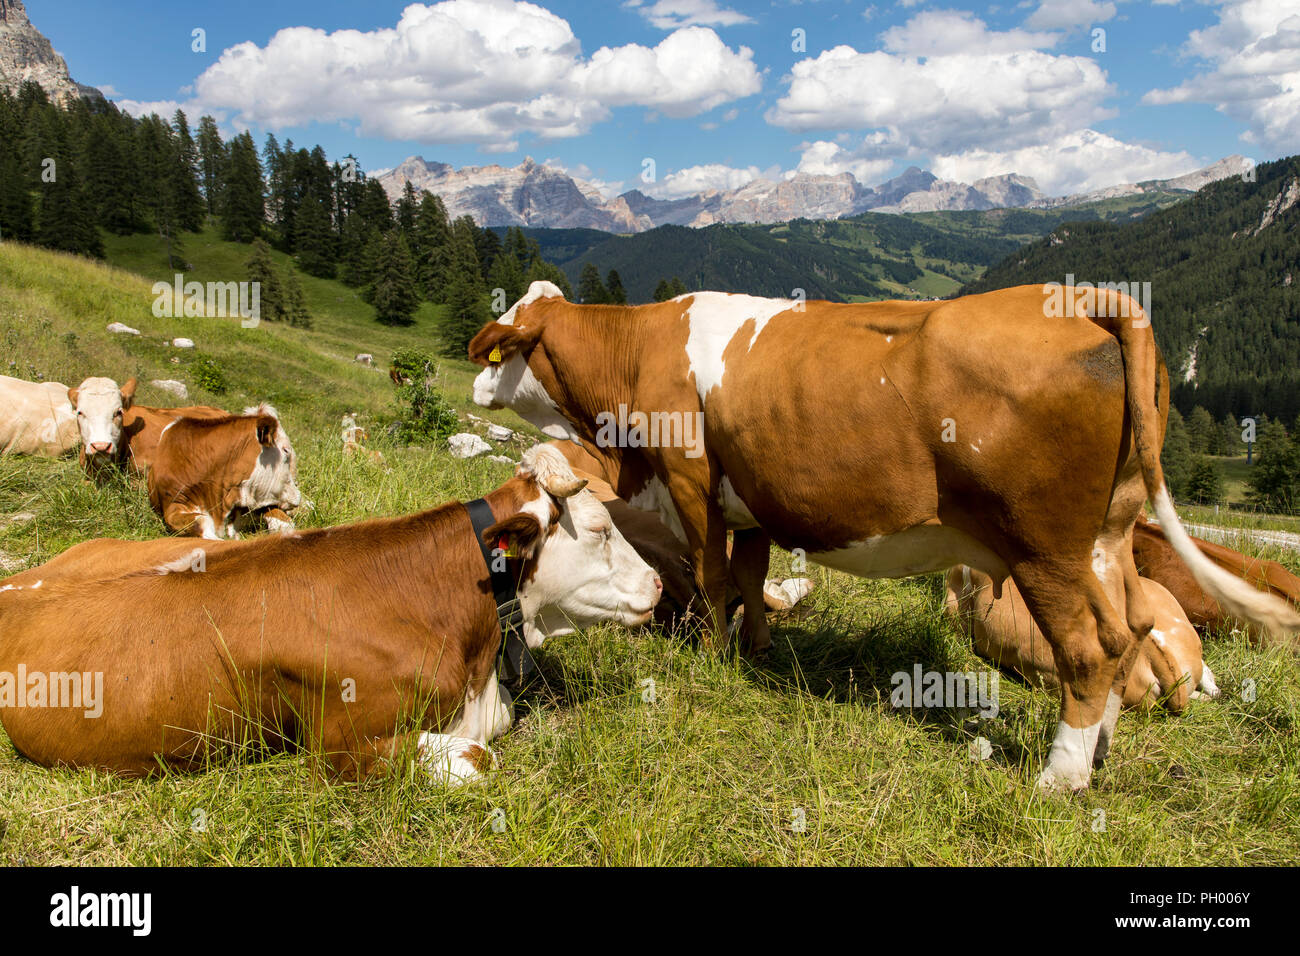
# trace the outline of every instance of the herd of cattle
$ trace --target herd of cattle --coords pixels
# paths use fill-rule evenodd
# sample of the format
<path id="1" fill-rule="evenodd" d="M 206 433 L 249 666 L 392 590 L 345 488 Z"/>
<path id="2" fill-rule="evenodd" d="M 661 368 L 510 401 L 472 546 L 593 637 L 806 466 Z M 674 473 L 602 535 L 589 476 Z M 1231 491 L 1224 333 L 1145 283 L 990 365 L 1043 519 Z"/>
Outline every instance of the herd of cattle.
<path id="1" fill-rule="evenodd" d="M 1265 640 L 1300 630 L 1300 581 L 1280 567 L 1186 536 L 1166 490 L 1159 461 L 1168 409 L 1169 379 L 1140 306 L 1116 291 L 1066 290 L 1073 311 L 1051 316 L 1036 286 L 941 302 L 810 303 L 701 292 L 645 307 L 571 305 L 553 284 L 536 281 L 518 303 L 471 341 L 475 403 L 513 410 L 555 440 L 527 451 L 513 477 L 478 502 L 300 532 L 288 515 L 301 504 L 296 456 L 273 408 L 263 404 L 236 416 L 208 406 L 164 409 L 134 405 L 135 383 L 93 377 L 75 388 L 2 379 L 6 452 L 58 454 L 77 446 L 90 480 L 119 469 L 145 482 L 152 506 L 178 536 L 151 541 L 90 540 L 0 583 L 0 720 L 18 752 L 36 762 L 146 775 L 162 766 L 192 770 L 250 743 L 261 753 L 311 748 L 349 779 L 418 759 L 434 779 L 469 780 L 494 764 L 488 743 L 512 724 L 512 696 L 497 671 L 506 631 L 501 581 L 516 601 L 526 646 L 597 623 L 697 618 L 706 648 L 720 649 L 735 630 L 749 654 L 771 646 L 767 614 L 804 598 L 812 582 L 767 580 L 771 543 L 831 568 L 869 577 L 900 577 L 949 569 L 947 605 L 985 658 L 1061 689 L 1061 718 L 1038 786 L 1078 790 L 1108 752 L 1121 705 L 1184 708 L 1192 696 L 1218 694 L 1196 631 L 1241 625 Z M 104 689 L 100 711 L 6 703 L 4 678 L 17 672 L 101 679 Z M 608 441 L 611 410 L 632 409 L 641 421 L 701 422 L 702 445 L 668 429 Z M 255 519 L 278 533 L 232 541 Z M 357 451 L 363 434 L 352 419 L 343 433 Z M 1139 514 L 1150 499 L 1160 525 Z"/>

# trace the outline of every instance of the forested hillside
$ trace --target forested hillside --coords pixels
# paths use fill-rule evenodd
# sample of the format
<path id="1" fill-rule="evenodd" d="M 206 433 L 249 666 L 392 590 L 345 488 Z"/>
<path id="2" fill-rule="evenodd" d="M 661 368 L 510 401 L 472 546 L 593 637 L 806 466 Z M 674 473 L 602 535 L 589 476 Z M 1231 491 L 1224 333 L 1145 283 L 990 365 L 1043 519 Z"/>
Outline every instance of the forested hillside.
<path id="1" fill-rule="evenodd" d="M 1070 223 L 1008 257 L 962 291 L 978 292 L 1026 283 L 1065 282 L 1067 275 L 1089 282 L 1151 282 L 1152 325 L 1175 384 L 1174 401 L 1186 415 L 1199 404 L 1215 417 L 1265 414 L 1291 423 L 1300 413 L 1300 156 L 1256 166 L 1256 182 L 1228 179 L 1207 186 L 1186 201 L 1131 224 Z"/>
<path id="2" fill-rule="evenodd" d="M 1183 194 L 1156 193 L 1046 210 L 1015 209 L 894 215 L 869 212 L 846 219 L 747 225 L 721 224 L 700 229 L 666 225 L 637 235 L 616 236 L 588 229 L 524 229 L 525 234 L 538 242 L 543 257 L 560 265 L 575 284 L 588 263 L 603 275 L 612 269 L 618 273 L 632 302 L 650 301 L 660 280 L 677 277 L 685 289 L 710 289 L 782 297 L 801 287 L 809 297 L 848 302 L 861 299 L 936 297 L 948 295 L 1015 250 L 1070 220 L 1128 221 L 1180 201 Z"/>

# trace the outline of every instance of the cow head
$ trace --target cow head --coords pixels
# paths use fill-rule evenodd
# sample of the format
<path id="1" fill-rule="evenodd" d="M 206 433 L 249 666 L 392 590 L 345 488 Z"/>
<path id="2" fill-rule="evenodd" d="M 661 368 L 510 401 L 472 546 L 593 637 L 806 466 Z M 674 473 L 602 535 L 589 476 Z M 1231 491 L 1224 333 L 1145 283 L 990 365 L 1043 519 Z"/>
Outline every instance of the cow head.
<path id="1" fill-rule="evenodd" d="M 586 489 L 586 480 L 577 478 L 562 455 L 554 448 L 540 444 L 525 453 L 516 474 L 527 500 L 517 512 L 492 526 L 484 534 L 485 543 L 523 561 L 519 595 L 525 620 L 525 637 L 530 647 L 538 647 L 546 637 L 571 633 L 575 628 L 611 621 L 631 626 L 648 622 L 662 591 L 661 580 L 616 529 L 605 506 Z"/>
<path id="2" fill-rule="evenodd" d="M 264 403 L 258 406 L 244 409 L 244 415 L 256 417 L 256 440 L 260 448 L 252 473 L 240 486 L 240 506 L 251 512 L 270 507 L 279 507 L 288 512 L 303 503 L 297 481 L 297 461 L 296 454 L 279 420 L 278 412 L 273 406 Z"/>
<path id="3" fill-rule="evenodd" d="M 527 307 L 540 299 L 564 296 L 559 288 L 548 281 L 534 281 L 526 294 L 498 320 L 485 326 L 469 344 L 469 358 L 485 368 L 474 381 L 473 396 L 475 403 L 488 408 L 509 407 L 550 437 L 578 441 L 579 437 L 530 367 L 529 359 L 542 334 L 544 324 L 535 317 L 526 317 Z"/>
<path id="4" fill-rule="evenodd" d="M 83 460 L 88 463 L 109 460 L 116 457 L 122 436 L 124 412 L 131 406 L 137 385 L 136 378 L 129 379 L 120 389 L 112 379 L 100 377 L 86 378 L 79 386 L 68 389 L 69 400 L 75 410 L 83 446 L 82 450 Z"/>

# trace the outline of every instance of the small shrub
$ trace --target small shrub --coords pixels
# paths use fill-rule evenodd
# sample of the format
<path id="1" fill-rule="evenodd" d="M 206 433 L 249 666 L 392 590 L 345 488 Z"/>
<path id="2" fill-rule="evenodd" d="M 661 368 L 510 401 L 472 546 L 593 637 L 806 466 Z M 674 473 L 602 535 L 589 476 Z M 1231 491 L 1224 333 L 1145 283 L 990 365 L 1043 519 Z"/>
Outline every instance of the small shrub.
<path id="1" fill-rule="evenodd" d="M 407 444 L 440 439 L 454 433 L 460 426 L 459 416 L 435 386 L 436 362 L 430 354 L 419 348 L 403 347 L 394 352 L 390 365 L 390 375 L 395 383 L 400 412 L 391 429 L 391 433 L 396 441 Z"/>
<path id="2" fill-rule="evenodd" d="M 200 358 L 191 365 L 191 374 L 195 385 L 213 394 L 221 394 L 226 391 L 227 385 L 224 373 L 220 365 L 210 358 Z"/>

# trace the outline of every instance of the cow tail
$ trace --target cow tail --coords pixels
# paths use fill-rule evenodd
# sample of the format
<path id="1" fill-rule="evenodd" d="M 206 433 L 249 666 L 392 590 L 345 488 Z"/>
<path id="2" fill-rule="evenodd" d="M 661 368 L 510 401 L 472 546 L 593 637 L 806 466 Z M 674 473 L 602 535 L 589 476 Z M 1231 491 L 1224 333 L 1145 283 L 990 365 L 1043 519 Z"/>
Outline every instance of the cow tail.
<path id="1" fill-rule="evenodd" d="M 1156 401 L 1158 367 L 1157 352 L 1148 316 L 1136 301 L 1122 292 L 1103 288 L 1076 291 L 1079 317 L 1088 319 L 1114 335 L 1119 343 L 1124 366 L 1126 402 L 1147 493 L 1165 537 L 1198 583 L 1227 613 L 1256 625 L 1275 640 L 1286 640 L 1296 646 L 1296 632 L 1300 630 L 1300 614 L 1271 594 L 1259 591 L 1240 577 L 1221 568 L 1201 552 L 1185 531 L 1170 497 L 1160 464 L 1161 440 L 1160 417 Z"/>

